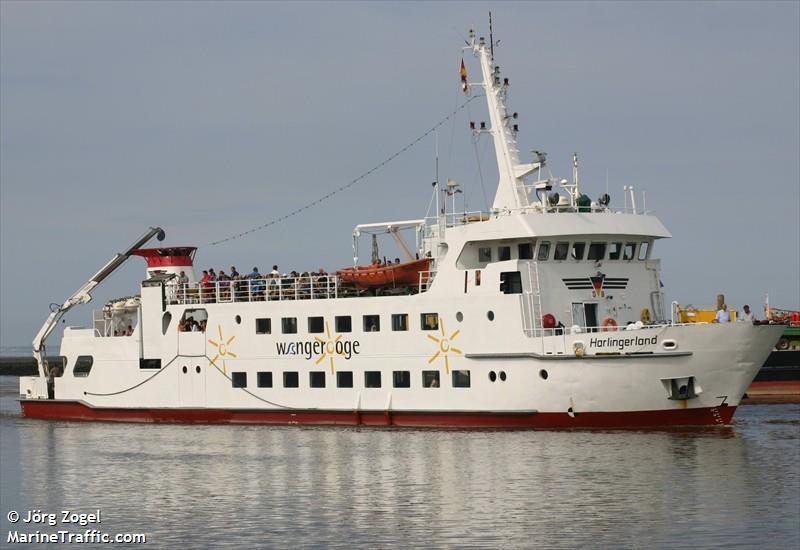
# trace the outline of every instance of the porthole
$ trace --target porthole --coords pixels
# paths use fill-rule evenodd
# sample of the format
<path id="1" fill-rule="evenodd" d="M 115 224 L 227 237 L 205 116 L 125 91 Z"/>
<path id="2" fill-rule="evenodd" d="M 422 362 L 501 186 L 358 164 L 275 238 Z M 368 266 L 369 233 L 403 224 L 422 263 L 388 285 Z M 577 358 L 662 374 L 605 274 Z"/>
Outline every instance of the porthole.
<path id="1" fill-rule="evenodd" d="M 490 371 L 489 374 L 489 378 L 491 382 L 495 382 L 497 378 L 495 371 Z"/>
<path id="2" fill-rule="evenodd" d="M 188 372 L 188 370 L 186 366 L 183 366 L 182 369 L 182 371 L 184 374 Z"/>
<path id="3" fill-rule="evenodd" d="M 196 366 L 196 372 L 199 374 L 201 372 L 201 368 L 198 364 L 198 366 Z"/>
<path id="4" fill-rule="evenodd" d="M 664 340 L 662 343 L 662 347 L 666 350 L 673 350 L 677 349 L 677 342 L 674 340 L 670 339 L 668 340 Z"/>
<path id="5" fill-rule="evenodd" d="M 506 379 L 507 377 L 505 372 L 500 370 L 499 377 L 501 381 L 506 381 Z"/>
<path id="6" fill-rule="evenodd" d="M 457 312 L 456 314 L 456 318 L 458 322 L 462 322 L 463 320 L 463 316 L 462 312 Z"/>
<path id="7" fill-rule="evenodd" d="M 236 325 L 237 324 L 241 324 L 241 322 L 242 320 L 240 315 L 236 315 L 235 318 Z"/>
<path id="8" fill-rule="evenodd" d="M 540 377 L 544 380 L 547 380 L 548 376 L 548 372 L 544 369 L 541 369 L 539 373 Z"/>
<path id="9" fill-rule="evenodd" d="M 490 311 L 487 312 L 487 318 L 491 321 L 493 321 L 495 317 L 494 314 L 494 312 L 490 310 Z"/>

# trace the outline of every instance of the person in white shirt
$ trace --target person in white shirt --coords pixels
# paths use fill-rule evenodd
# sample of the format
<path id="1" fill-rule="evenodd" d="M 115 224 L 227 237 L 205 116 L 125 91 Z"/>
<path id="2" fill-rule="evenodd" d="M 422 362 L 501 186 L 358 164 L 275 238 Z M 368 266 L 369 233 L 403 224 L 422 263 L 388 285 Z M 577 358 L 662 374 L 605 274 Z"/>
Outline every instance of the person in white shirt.
<path id="1" fill-rule="evenodd" d="M 717 311 L 716 316 L 716 321 L 719 323 L 726 323 L 730 322 L 730 315 L 727 309 L 727 305 L 722 303 L 721 309 Z"/>
<path id="2" fill-rule="evenodd" d="M 751 311 L 749 305 L 743 305 L 743 313 L 738 318 L 739 321 L 752 321 L 756 320 L 755 316 Z"/>

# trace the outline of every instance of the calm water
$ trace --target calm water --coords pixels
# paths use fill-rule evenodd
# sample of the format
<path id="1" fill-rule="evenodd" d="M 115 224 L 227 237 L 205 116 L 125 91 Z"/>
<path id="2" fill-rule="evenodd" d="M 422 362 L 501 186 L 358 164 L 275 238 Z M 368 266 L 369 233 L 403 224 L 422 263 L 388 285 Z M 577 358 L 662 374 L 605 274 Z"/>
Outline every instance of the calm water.
<path id="1" fill-rule="evenodd" d="M 148 547 L 159 548 L 357 547 L 488 547 L 563 548 L 744 547 L 799 548 L 800 536 L 800 405 L 766 405 L 741 407 L 734 428 L 681 431 L 550 432 L 538 431 L 399 431 L 375 429 L 57 423 L 22 419 L 16 402 L 17 378 L 0 376 L 0 442 L 2 529 L 0 547 L 6 547 L 9 511 L 102 511 L 102 525 L 49 527 L 15 524 L 19 532 L 98 529 L 110 533 L 147 533 Z"/>

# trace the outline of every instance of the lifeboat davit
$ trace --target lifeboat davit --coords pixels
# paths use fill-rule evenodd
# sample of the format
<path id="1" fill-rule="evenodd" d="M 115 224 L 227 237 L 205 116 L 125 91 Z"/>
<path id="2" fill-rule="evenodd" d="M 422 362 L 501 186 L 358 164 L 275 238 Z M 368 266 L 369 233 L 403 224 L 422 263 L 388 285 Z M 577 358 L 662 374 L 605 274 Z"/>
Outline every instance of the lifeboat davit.
<path id="1" fill-rule="evenodd" d="M 364 289 L 375 288 L 388 288 L 408 286 L 414 286 L 420 283 L 420 273 L 429 271 L 431 261 L 429 257 L 423 259 L 394 264 L 350 267 L 339 270 L 337 274 L 343 282 L 354 283 L 356 287 Z"/>

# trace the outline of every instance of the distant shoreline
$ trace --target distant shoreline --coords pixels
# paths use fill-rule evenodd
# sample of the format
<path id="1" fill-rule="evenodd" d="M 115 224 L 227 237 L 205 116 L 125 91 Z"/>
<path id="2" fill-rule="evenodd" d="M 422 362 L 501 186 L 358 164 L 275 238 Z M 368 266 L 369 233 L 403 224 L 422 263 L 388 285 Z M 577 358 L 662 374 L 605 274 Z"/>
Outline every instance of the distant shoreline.
<path id="1" fill-rule="evenodd" d="M 38 371 L 37 365 L 35 359 L 31 356 L 0 356 L 0 376 L 28 376 L 37 375 Z"/>

